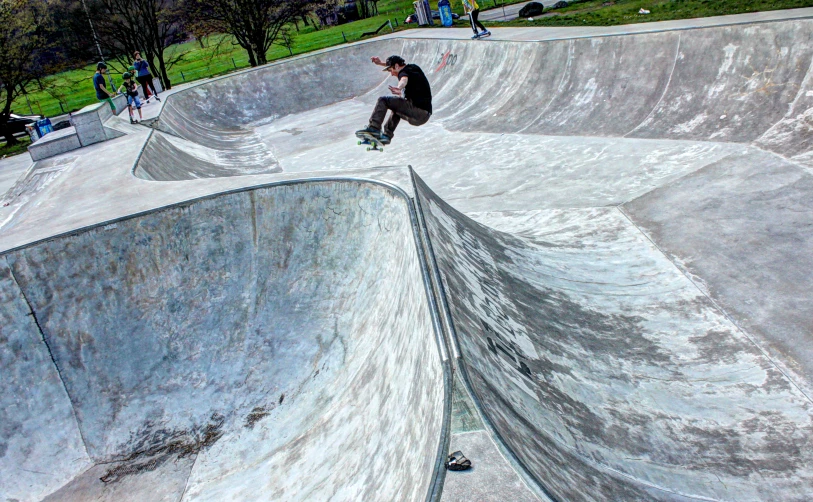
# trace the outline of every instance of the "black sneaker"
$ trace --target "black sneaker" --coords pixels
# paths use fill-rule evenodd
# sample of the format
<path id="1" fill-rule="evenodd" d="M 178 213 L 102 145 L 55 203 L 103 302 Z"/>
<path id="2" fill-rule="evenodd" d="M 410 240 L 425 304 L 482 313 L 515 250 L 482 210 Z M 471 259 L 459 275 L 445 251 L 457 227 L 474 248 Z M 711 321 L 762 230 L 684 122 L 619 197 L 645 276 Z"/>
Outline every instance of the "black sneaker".
<path id="1" fill-rule="evenodd" d="M 381 133 L 378 137 L 379 142 L 383 145 L 387 145 L 391 143 L 391 138 L 385 134 Z"/>
<path id="2" fill-rule="evenodd" d="M 378 129 L 371 127 L 368 126 L 367 128 L 360 130 L 356 131 L 356 136 L 359 137 L 367 136 L 367 135 L 376 137 L 377 138 L 381 135 L 381 131 Z"/>
<path id="3" fill-rule="evenodd" d="M 156 100 L 156 101 L 160 102 L 161 101 L 160 99 L 157 95 L 155 96 L 154 96 Z"/>

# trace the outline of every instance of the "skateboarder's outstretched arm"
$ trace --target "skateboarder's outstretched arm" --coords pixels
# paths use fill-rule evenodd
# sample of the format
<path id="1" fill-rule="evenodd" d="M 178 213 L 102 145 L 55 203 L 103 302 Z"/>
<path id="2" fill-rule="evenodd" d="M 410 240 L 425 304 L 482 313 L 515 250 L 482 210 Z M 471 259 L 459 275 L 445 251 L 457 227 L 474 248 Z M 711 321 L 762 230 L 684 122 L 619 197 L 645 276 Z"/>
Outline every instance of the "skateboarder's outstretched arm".
<path id="1" fill-rule="evenodd" d="M 394 94 L 392 95 L 401 96 L 403 90 L 406 86 L 408 82 L 408 77 L 404 76 L 399 81 L 397 86 L 389 86 L 389 90 Z"/>
<path id="2" fill-rule="evenodd" d="M 386 62 L 382 61 L 379 57 L 375 56 L 373 56 L 370 61 L 377 65 L 382 66 L 387 66 Z"/>

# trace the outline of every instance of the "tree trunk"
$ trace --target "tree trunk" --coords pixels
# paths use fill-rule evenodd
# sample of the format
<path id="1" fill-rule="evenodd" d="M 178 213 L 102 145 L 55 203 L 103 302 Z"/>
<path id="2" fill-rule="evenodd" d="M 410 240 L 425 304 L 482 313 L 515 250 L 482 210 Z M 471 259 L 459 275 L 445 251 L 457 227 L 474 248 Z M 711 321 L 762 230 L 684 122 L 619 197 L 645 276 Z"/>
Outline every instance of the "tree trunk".
<path id="1" fill-rule="evenodd" d="M 250 46 L 244 46 L 244 49 L 247 51 L 248 55 L 249 63 L 251 67 L 255 67 L 258 65 L 253 51 Z"/>
<path id="2" fill-rule="evenodd" d="M 255 57 L 258 65 L 263 65 L 267 63 L 267 58 L 265 50 L 263 48 L 263 40 L 257 40 L 254 45 L 253 49 L 255 53 Z M 264 38 L 265 33 L 261 34 Z"/>
<path id="3" fill-rule="evenodd" d="M 160 79 L 162 82 L 162 87 L 164 91 L 171 89 L 171 83 L 167 73 L 167 71 L 163 56 L 163 52 L 162 50 L 158 57 L 159 66 L 160 74 Z"/>
<path id="4" fill-rule="evenodd" d="M 4 103 L 3 110 L 0 114 L 0 127 L 5 126 L 10 118 L 11 108 L 15 93 L 11 91 L 17 87 L 13 84 L 6 87 L 6 102 Z M 6 132 L 4 136 L 6 140 L 6 146 L 16 145 L 18 142 L 10 132 Z"/>
<path id="5" fill-rule="evenodd" d="M 6 146 L 13 146 L 19 143 L 19 142 L 8 130 L 4 135 L 6 142 Z"/>

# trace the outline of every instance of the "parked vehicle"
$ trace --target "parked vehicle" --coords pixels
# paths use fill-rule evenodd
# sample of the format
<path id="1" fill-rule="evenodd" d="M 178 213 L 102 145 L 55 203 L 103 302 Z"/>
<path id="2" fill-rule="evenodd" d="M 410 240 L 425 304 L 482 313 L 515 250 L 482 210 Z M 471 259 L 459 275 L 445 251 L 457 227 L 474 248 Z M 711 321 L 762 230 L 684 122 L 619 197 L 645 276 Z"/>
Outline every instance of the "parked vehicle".
<path id="1" fill-rule="evenodd" d="M 0 128 L 0 137 L 5 136 L 9 131 L 11 135 L 26 134 L 26 125 L 35 123 L 44 117 L 37 115 L 19 115 L 12 113 L 9 118 L 8 122 Z"/>

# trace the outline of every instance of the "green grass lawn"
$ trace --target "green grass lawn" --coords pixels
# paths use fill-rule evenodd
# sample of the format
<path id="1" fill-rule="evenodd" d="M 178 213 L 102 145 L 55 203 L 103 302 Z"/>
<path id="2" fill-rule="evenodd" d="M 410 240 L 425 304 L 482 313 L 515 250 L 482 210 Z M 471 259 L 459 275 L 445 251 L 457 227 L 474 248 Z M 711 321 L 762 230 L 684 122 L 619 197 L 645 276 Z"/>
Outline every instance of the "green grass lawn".
<path id="1" fill-rule="evenodd" d="M 538 17 L 532 22 L 523 19 L 502 23 L 485 23 L 490 26 L 600 26 L 701 17 L 759 11 L 813 6 L 813 0 L 586 0 Z M 203 47 L 195 40 L 168 48 L 169 57 L 181 56 L 180 60 L 168 72 L 172 85 L 223 74 L 250 66 L 245 51 L 225 36 L 213 36 L 204 41 Z M 45 79 L 48 89 L 33 91 L 15 101 L 13 109 L 16 113 L 35 113 L 51 117 L 79 109 L 97 101 L 91 82 L 95 67 L 91 65 L 84 68 L 64 72 Z M 362 33 L 373 31 L 389 19 L 397 31 L 409 28 L 403 25 L 404 18 L 412 12 L 412 2 L 408 0 L 380 0 L 379 5 L 379 16 L 334 27 L 317 30 L 310 26 L 300 28 L 300 32 L 292 31 L 295 37 L 292 49 L 295 55 L 359 40 Z M 272 61 L 290 56 L 288 48 L 275 46 L 268 52 L 268 60 Z M 453 11 L 462 16 L 454 26 L 468 26 L 459 0 L 452 0 Z M 511 4 L 521 0 L 481 0 L 481 9 L 487 9 L 494 5 Z M 121 69 L 113 62 L 110 67 L 116 86 L 121 84 Z M 650 10 L 650 15 L 638 15 L 639 8 Z M 550 5 L 553 0 L 544 0 L 543 4 Z M 381 33 L 387 33 L 390 29 L 386 28 Z M 437 7 L 434 0 L 431 7 Z"/>
<path id="2" fill-rule="evenodd" d="M 27 151 L 27 148 L 30 144 L 30 137 L 26 136 L 21 136 L 17 138 L 18 143 L 13 146 L 8 146 L 2 138 L 0 138 L 1 143 L 0 144 L 0 159 L 23 153 Z"/>
<path id="3" fill-rule="evenodd" d="M 813 7 L 813 0 L 626 0 L 589 0 L 581 2 L 574 2 L 568 7 L 549 12 L 537 17 L 532 22 L 522 19 L 498 24 L 504 26 L 605 26 L 671 20 L 698 18 L 734 14 L 805 7 Z M 641 8 L 650 11 L 650 14 L 638 14 Z M 542 3 L 547 6 L 547 2 Z"/>
<path id="4" fill-rule="evenodd" d="M 167 71 L 173 85 L 224 74 L 249 67 L 247 54 L 240 46 L 231 43 L 231 37 L 221 35 L 210 37 L 204 41 L 203 48 L 196 40 L 172 46 L 168 50 L 167 60 L 177 56 L 182 58 Z M 65 72 L 44 79 L 45 90 L 33 90 L 26 96 L 21 96 L 14 101 L 13 112 L 23 114 L 33 113 L 51 117 L 79 109 L 89 104 L 97 102 L 91 80 L 95 71 L 95 63 L 82 68 Z M 304 27 L 300 24 L 300 31 L 291 30 L 294 36 L 293 53 L 295 55 L 359 40 L 364 32 L 374 31 L 390 18 L 396 31 L 406 29 L 402 22 L 406 16 L 401 9 L 390 8 L 386 13 L 382 7 L 387 4 L 383 1 L 379 3 L 379 16 L 347 24 L 318 30 L 310 26 Z M 290 57 L 289 49 L 275 44 L 267 54 L 269 61 Z M 123 69 L 114 61 L 109 63 L 109 70 L 117 87 L 122 83 L 121 74 Z M 405 3 L 389 1 L 396 6 Z M 390 33 L 389 28 L 385 28 L 381 33 Z"/>

